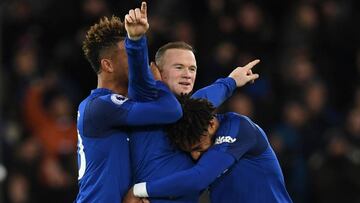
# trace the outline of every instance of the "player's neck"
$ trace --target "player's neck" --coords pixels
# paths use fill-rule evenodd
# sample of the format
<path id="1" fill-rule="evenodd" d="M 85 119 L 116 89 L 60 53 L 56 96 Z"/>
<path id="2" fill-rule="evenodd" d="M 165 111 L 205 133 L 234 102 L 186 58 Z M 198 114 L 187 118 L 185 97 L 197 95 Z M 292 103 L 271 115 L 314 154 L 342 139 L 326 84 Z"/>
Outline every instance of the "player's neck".
<path id="1" fill-rule="evenodd" d="M 110 90 L 117 94 L 124 95 L 122 96 L 127 96 L 127 91 L 128 87 L 124 85 L 119 84 L 112 81 L 107 80 L 103 80 L 99 78 L 98 79 L 98 83 L 97 88 L 105 88 Z"/>

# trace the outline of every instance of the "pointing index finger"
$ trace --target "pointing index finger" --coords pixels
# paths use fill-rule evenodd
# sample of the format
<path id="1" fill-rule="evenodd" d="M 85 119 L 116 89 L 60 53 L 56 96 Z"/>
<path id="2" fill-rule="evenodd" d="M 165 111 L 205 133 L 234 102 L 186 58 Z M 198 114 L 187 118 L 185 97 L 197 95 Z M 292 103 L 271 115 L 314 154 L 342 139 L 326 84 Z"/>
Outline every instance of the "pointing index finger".
<path id="1" fill-rule="evenodd" d="M 245 66 L 244 68 L 246 68 L 250 70 L 251 69 L 257 64 L 261 61 L 259 59 L 255 59 L 257 60 L 252 61 L 246 65 Z"/>
<path id="2" fill-rule="evenodd" d="M 145 16 L 143 17 L 147 17 L 147 3 L 146 2 L 142 2 L 141 7 L 141 14 L 142 14 Z"/>

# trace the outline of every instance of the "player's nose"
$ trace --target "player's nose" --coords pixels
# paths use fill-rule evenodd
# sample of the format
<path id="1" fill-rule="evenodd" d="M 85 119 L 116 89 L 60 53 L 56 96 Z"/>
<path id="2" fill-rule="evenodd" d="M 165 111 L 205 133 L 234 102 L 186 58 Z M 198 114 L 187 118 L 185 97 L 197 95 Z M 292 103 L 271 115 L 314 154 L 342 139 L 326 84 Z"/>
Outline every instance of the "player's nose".
<path id="1" fill-rule="evenodd" d="M 191 73 L 189 69 L 188 68 L 184 68 L 182 72 L 182 77 L 187 78 L 191 78 Z"/>

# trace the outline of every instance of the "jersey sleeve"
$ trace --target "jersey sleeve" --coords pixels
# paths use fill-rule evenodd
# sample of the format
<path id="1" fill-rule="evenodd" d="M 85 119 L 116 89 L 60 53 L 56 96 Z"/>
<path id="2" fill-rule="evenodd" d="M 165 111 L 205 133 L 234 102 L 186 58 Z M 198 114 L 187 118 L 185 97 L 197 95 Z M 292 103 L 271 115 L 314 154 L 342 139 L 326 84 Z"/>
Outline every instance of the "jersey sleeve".
<path id="1" fill-rule="evenodd" d="M 130 99 L 138 101 L 149 101 L 154 100 L 157 96 L 157 90 L 155 86 L 155 81 L 149 67 L 148 50 L 146 37 L 144 36 L 137 40 L 132 40 L 128 38 L 125 39 L 125 47 L 127 54 L 128 58 L 129 72 L 129 77 L 128 96 Z"/>
<path id="2" fill-rule="evenodd" d="M 217 80 L 212 84 L 197 91 L 192 95 L 192 98 L 200 98 L 209 100 L 212 104 L 216 107 L 220 106 L 223 102 L 231 96 L 236 88 L 236 84 L 235 80 L 229 77 L 225 78 L 222 78 Z"/>
<path id="3" fill-rule="evenodd" d="M 191 193 L 198 193 L 209 185 L 219 176 L 231 166 L 232 166 L 235 161 L 233 157 L 226 153 L 219 151 L 214 150 L 210 150 L 204 154 L 194 167 L 190 169 L 175 173 L 171 175 L 157 180 L 151 181 L 146 183 L 146 187 L 147 193 L 150 197 L 159 197 L 178 196 L 182 196 Z"/>
<path id="4" fill-rule="evenodd" d="M 177 99 L 167 86 L 163 83 L 157 80 L 157 87 L 159 91 L 158 93 L 158 97 L 156 100 L 149 102 L 133 102 L 132 106 L 127 117 L 126 123 L 131 126 L 136 125 L 134 126 L 141 125 L 167 124 L 175 122 L 182 117 L 182 109 L 180 104 Z"/>
<path id="5" fill-rule="evenodd" d="M 168 87 L 161 82 L 159 80 L 156 85 L 159 92 L 159 97 L 155 100 L 147 102 L 141 102 L 132 100 L 117 94 L 110 94 L 93 100 L 89 105 L 89 114 L 88 118 L 97 119 L 91 122 L 100 128 L 104 128 L 120 126 L 138 126 L 162 124 L 168 124 L 177 121 L 182 115 L 182 109 L 175 96 L 170 91 Z"/>
<path id="6" fill-rule="evenodd" d="M 216 133 L 215 143 L 213 147 L 213 150 L 221 151 L 229 154 L 233 156 L 237 161 L 247 152 L 255 147 L 257 142 L 258 136 L 258 130 L 254 123 L 248 118 L 244 116 L 237 116 L 226 124 L 221 126 L 219 130 Z"/>

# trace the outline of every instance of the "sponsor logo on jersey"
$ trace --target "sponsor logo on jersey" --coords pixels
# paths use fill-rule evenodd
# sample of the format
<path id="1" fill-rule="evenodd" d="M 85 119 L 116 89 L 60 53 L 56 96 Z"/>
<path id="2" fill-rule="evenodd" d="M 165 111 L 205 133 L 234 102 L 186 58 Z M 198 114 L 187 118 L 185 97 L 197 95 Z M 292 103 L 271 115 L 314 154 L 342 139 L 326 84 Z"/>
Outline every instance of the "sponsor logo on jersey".
<path id="1" fill-rule="evenodd" d="M 231 136 L 219 136 L 221 137 L 217 137 L 215 141 L 215 144 L 228 143 L 234 143 L 236 140 L 236 138 L 232 138 Z"/>
<path id="2" fill-rule="evenodd" d="M 118 105 L 121 105 L 129 99 L 121 95 L 117 94 L 112 94 L 111 97 L 112 102 Z"/>

